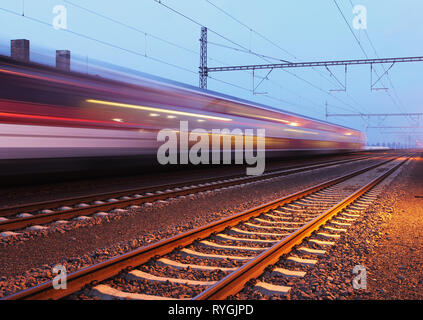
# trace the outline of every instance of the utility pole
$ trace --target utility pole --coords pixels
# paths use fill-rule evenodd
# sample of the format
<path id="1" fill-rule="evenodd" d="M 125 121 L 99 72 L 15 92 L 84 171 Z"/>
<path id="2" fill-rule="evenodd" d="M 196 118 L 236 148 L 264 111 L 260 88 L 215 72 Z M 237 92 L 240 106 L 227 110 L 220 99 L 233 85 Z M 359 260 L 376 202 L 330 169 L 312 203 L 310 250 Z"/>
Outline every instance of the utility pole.
<path id="1" fill-rule="evenodd" d="M 200 56 L 199 77 L 199 87 L 203 89 L 207 89 L 207 78 L 208 74 L 207 61 L 207 30 L 206 26 L 201 28 L 200 49 Z"/>

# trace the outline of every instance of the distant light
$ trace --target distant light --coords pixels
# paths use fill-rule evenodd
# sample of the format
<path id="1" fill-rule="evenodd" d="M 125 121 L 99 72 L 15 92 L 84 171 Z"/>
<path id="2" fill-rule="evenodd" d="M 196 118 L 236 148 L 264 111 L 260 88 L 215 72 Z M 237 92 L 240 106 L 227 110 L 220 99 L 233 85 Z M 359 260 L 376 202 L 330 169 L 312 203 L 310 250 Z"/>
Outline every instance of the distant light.
<path id="1" fill-rule="evenodd" d="M 353 134 L 349 132 L 348 132 L 346 133 L 345 134 L 345 135 L 350 136 Z"/>
<path id="2" fill-rule="evenodd" d="M 128 104 L 116 102 L 99 100 L 93 99 L 87 99 L 86 102 L 90 103 L 107 105 L 112 106 L 128 108 L 136 109 L 141 110 L 158 112 L 167 114 L 180 115 L 191 117 L 202 118 L 223 121 L 231 121 L 233 119 L 214 116 L 195 113 L 181 111 L 171 110 L 159 108 Z"/>
<path id="3" fill-rule="evenodd" d="M 289 125 L 294 126 L 299 126 L 299 123 L 295 122 L 291 122 L 290 124 L 289 122 Z"/>
<path id="4" fill-rule="evenodd" d="M 156 113 L 150 113 L 149 116 L 153 117 L 157 117 L 160 115 Z"/>
<path id="5" fill-rule="evenodd" d="M 115 118 L 111 120 L 118 122 L 123 122 L 123 119 L 117 118 Z"/>
<path id="6" fill-rule="evenodd" d="M 176 116 L 170 115 L 168 115 L 167 118 L 171 119 L 176 118 Z"/>
<path id="7" fill-rule="evenodd" d="M 201 119 L 196 120 L 199 122 L 205 122 L 205 120 Z"/>

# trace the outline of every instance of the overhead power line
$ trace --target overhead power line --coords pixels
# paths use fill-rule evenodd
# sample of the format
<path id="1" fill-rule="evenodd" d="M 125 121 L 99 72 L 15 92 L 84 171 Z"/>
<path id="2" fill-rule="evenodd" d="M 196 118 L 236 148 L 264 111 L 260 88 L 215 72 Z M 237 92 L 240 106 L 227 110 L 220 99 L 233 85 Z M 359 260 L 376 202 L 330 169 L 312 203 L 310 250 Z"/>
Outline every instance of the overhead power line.
<path id="1" fill-rule="evenodd" d="M 366 52 L 361 44 L 361 43 L 352 29 L 350 24 L 347 20 L 341 9 L 338 4 L 336 0 L 333 0 L 338 10 L 342 16 L 350 31 L 361 49 L 366 58 L 368 58 L 368 56 Z"/>
<path id="2" fill-rule="evenodd" d="M 62 31 L 64 31 L 76 36 L 81 37 L 94 42 L 135 55 L 140 56 L 165 65 L 193 74 L 197 74 L 197 72 L 189 69 L 180 65 L 174 64 L 153 56 L 147 54 L 147 52 L 141 52 L 125 48 L 107 41 L 105 41 L 80 33 L 67 29 Z M 171 45 L 192 54 L 199 54 L 195 51 L 168 40 L 157 36 L 118 20 L 91 10 L 76 4 L 68 0 L 63 0 L 68 4 L 72 5 L 88 12 L 102 18 L 137 32 L 154 39 L 161 41 L 166 44 Z M 213 80 L 230 85 L 237 88 L 251 92 L 252 90 L 232 83 L 215 78 L 212 78 Z M 282 99 L 273 97 L 270 95 L 266 95 L 266 98 L 297 106 L 304 107 L 296 103 Z M 30 16 L 23 16 L 28 20 L 42 24 L 51 27 L 50 23 L 41 20 Z M 308 81 L 296 75 L 292 74 L 292 75 L 305 82 L 317 89 L 327 94 L 324 90 L 314 85 Z M 19 16 L 22 14 L 3 8 L 0 8 L 4 12 Z M 266 56 L 261 57 L 255 52 L 251 52 L 247 52 L 253 54 L 261 58 L 268 58 L 278 60 L 282 60 Z M 314 102 L 295 93 L 292 94 L 298 95 L 301 99 L 306 99 L 315 104 Z M 210 59 L 223 64 L 225 63 L 211 57 Z M 352 107 L 340 99 L 336 99 L 347 106 Z M 269 80 L 265 77 L 262 77 L 255 75 L 256 78 Z M 282 89 L 287 90 L 278 84 L 275 85 Z M 344 109 L 344 108 L 337 106 L 333 106 L 340 109 Z M 271 83 L 275 84 L 275 82 L 269 79 Z M 225 40 L 230 38 L 223 37 Z M 239 46 L 235 41 L 233 43 Z M 330 97 L 337 98 L 332 96 Z"/>
<path id="3" fill-rule="evenodd" d="M 281 69 L 287 72 L 290 72 L 284 69 L 311 67 L 313 66 L 318 67 L 336 66 L 343 65 L 345 66 L 350 65 L 376 64 L 387 63 L 395 63 L 416 62 L 423 61 L 423 56 L 421 57 L 407 57 L 395 58 L 373 59 L 349 60 L 322 61 L 314 62 L 285 63 L 281 64 L 273 64 L 253 65 L 233 66 L 217 67 L 211 68 L 207 68 L 207 73 L 213 72 L 232 71 L 258 70 L 267 69 L 273 70 L 274 69 Z M 307 80 L 305 79 L 301 79 L 318 90 L 323 90 L 316 86 Z M 346 103 L 341 100 L 338 97 L 332 96 L 336 99 L 346 104 Z M 293 76 L 298 77 L 297 75 L 292 73 Z M 359 110 L 358 113 L 362 114 Z M 350 107 L 355 108 L 350 105 Z"/>
<path id="4" fill-rule="evenodd" d="M 388 80 L 396 98 L 401 106 L 400 110 L 401 109 L 403 110 L 405 109 L 403 104 L 397 93 L 396 89 L 393 84 L 392 80 L 388 72 L 383 64 L 381 66 Z M 379 58 L 379 56 L 375 47 L 372 42 L 368 33 L 366 29 L 364 29 L 364 34 L 365 34 L 368 41 L 375 54 L 376 57 Z M 351 5 L 353 9 L 354 7 L 354 6 L 351 0 L 349 0 L 349 1 Z M 391 99 L 393 100 L 392 96 Z M 390 95 L 389 92 L 388 95 Z M 396 104 L 395 101 L 394 104 Z"/>
<path id="5" fill-rule="evenodd" d="M 267 37 L 255 30 L 250 26 L 235 17 L 226 11 L 209 0 L 204 0 L 221 12 L 228 16 L 235 21 L 240 24 L 244 27 L 257 35 L 261 38 L 268 42 L 293 58 L 297 61 L 300 60 L 294 54 L 288 51 Z M 353 110 L 360 112 L 357 108 L 345 102 L 341 99 L 330 94 L 330 93 L 309 81 L 303 78 L 292 72 L 288 72 L 288 70 L 281 70 L 293 76 L 314 88 L 324 93 L 346 105 Z M 328 71 L 332 77 L 328 78 L 320 71 L 314 67 L 311 67 L 313 71 L 314 71 L 320 76 L 329 82 L 336 86 L 339 82 L 334 75 L 329 69 Z M 357 101 L 346 92 L 346 88 L 341 84 L 341 88 L 344 88 L 345 93 L 347 97 L 353 101 L 358 106 L 363 107 Z M 337 81 L 335 83 L 330 79 L 333 78 Z"/>
<path id="6" fill-rule="evenodd" d="M 347 106 L 353 110 L 360 112 L 354 107 L 337 97 L 332 95 L 327 91 L 313 84 L 309 81 L 293 73 L 286 70 L 282 70 L 292 75 L 297 78 L 316 89 L 324 93 L 330 97 L 338 101 Z M 205 25 L 175 9 L 166 4 L 161 0 L 153 0 L 169 10 L 182 17 L 201 27 L 206 27 Z M 231 43 L 236 45 L 236 46 L 241 48 L 246 51 L 250 51 L 249 49 L 233 40 L 232 40 L 225 36 L 208 27 L 207 27 L 209 31 L 226 40 Z M 251 54 L 252 54 L 268 62 L 268 59 L 261 56 L 255 52 L 251 50 Z"/>
<path id="7" fill-rule="evenodd" d="M 247 51 L 248 51 L 253 55 L 258 56 L 256 57 L 262 58 L 260 53 L 255 52 L 250 50 L 246 47 L 225 36 L 211 28 L 207 27 L 209 31 L 221 38 L 234 45 Z M 201 27 L 205 27 L 205 25 L 204 25 L 190 17 L 171 7 L 167 5 L 160 0 L 153 0 L 156 2 L 165 7 L 169 10 L 181 16 L 195 24 Z"/>
<path id="8" fill-rule="evenodd" d="M 236 48 L 229 46 L 213 42 L 209 41 L 208 40 L 208 44 L 211 44 L 220 47 L 233 50 L 244 53 L 251 54 L 251 51 L 249 50 L 242 49 Z M 257 56 L 261 58 L 269 59 L 278 61 L 283 62 L 289 62 L 289 61 L 277 58 L 276 58 L 261 54 L 254 54 Z"/>
<path id="9" fill-rule="evenodd" d="M 353 36 L 366 58 L 368 58 L 368 55 L 366 51 L 357 37 L 355 33 L 352 29 L 350 24 L 347 20 L 342 10 L 338 4 L 336 0 L 333 0 L 339 12 L 343 18 Z M 391 100 L 395 106 L 396 105 L 400 110 L 400 111 L 404 111 L 402 107 L 398 105 L 396 101 L 388 91 L 385 91 L 385 92 Z M 368 35 L 366 31 L 366 34 L 369 41 L 375 52 L 377 57 L 379 57 L 378 56 L 374 47 L 370 40 L 369 36 Z M 381 78 L 378 73 L 377 70 L 372 68 L 371 72 L 375 71 L 376 77 Z M 351 0 L 349 1 L 352 7 L 354 8 L 354 6 Z M 392 82 L 389 77 L 389 80 L 392 88 Z M 383 67 L 384 71 L 386 71 L 387 70 Z M 384 87 L 383 80 L 381 81 L 383 85 Z M 394 91 L 396 90 L 393 87 Z"/>
<path id="10" fill-rule="evenodd" d="M 106 15 L 100 13 L 74 3 L 68 0 L 62 0 L 66 3 L 79 9 L 87 12 L 91 14 L 112 22 L 116 24 L 124 27 L 134 31 L 150 38 L 155 39 L 171 46 L 178 48 L 187 52 L 193 55 L 198 56 L 198 52 L 189 48 L 185 47 L 181 45 L 158 36 L 145 31 L 140 28 L 133 26 Z M 225 63 L 219 60 L 209 56 L 208 58 L 212 61 L 215 61 L 220 64 L 225 65 Z"/>
<path id="11" fill-rule="evenodd" d="M 281 61 L 285 61 L 280 59 L 270 57 L 266 57 L 266 56 L 251 50 L 231 39 L 208 27 L 207 26 L 208 31 L 209 31 L 227 41 L 240 48 L 242 49 L 237 49 L 244 52 L 248 52 L 248 53 L 258 57 L 259 58 L 264 59 L 268 63 L 270 58 L 271 59 Z M 156 2 L 176 14 L 201 27 L 205 27 L 205 25 L 204 25 L 192 18 L 173 8 L 165 4 L 160 0 L 153 0 Z M 270 95 L 266 95 L 269 97 L 280 101 L 281 99 L 271 97 Z M 225 83 L 226 82 L 222 80 L 218 80 L 215 78 L 212 79 Z M 255 76 L 261 79 L 264 79 L 257 76 Z M 291 105 L 295 103 L 290 103 Z"/>
<path id="12" fill-rule="evenodd" d="M 298 61 L 299 59 L 292 53 L 282 47 L 250 26 L 235 17 L 226 11 L 209 0 L 204 0 L 218 10 L 238 23 L 244 27 L 264 40 L 271 44 L 275 47 L 279 49 L 286 54 Z M 317 72 L 316 73 L 327 81 L 331 83 L 336 85 L 336 83 L 332 82 L 330 78 L 328 78 L 321 72 L 313 67 L 312 66 L 313 71 Z M 297 78 L 303 81 L 301 77 L 297 76 Z M 304 81 L 305 83 L 310 84 L 310 82 L 308 81 Z M 348 96 L 353 100 L 348 94 L 346 95 Z M 233 49 L 238 51 L 237 49 L 233 48 Z M 355 100 L 354 102 L 358 104 Z"/>
<path id="13" fill-rule="evenodd" d="M 251 27 L 247 25 L 232 15 L 209 0 L 204 0 L 208 3 L 214 7 L 218 10 L 226 15 L 232 19 L 246 28 L 251 32 L 255 34 L 264 40 L 281 50 L 288 55 L 296 59 L 297 59 L 295 55 L 285 49 L 279 45 L 262 34 Z"/>
<path id="14" fill-rule="evenodd" d="M 175 43 L 168 40 L 152 34 L 141 29 L 120 21 L 114 18 L 105 15 L 82 6 L 74 3 L 68 0 L 64 0 L 64 2 L 99 17 L 139 33 L 161 41 L 165 43 L 186 51 L 193 54 L 197 56 L 198 52 Z M 252 92 L 252 90 L 230 82 L 221 80 L 214 77 L 209 77 L 213 80 L 245 91 Z M 208 56 L 208 59 L 215 61 L 221 64 L 225 65 L 226 63 L 220 60 Z M 280 99 L 278 100 L 291 105 L 299 105 L 297 104 L 286 100 Z M 260 79 L 264 79 L 266 78 L 255 75 L 255 77 Z M 276 60 L 281 61 L 284 61 L 282 60 L 270 57 L 266 57 Z M 269 98 L 274 99 L 279 99 L 273 97 L 270 95 L 268 95 Z M 195 73 L 191 70 L 185 69 L 191 73 Z M 245 50 L 239 49 L 235 49 L 238 50 L 243 51 Z M 162 62 L 166 64 L 168 62 Z"/>
<path id="15" fill-rule="evenodd" d="M 247 29 L 251 32 L 280 50 L 289 56 L 298 61 L 299 59 L 295 55 L 284 48 L 264 35 L 235 17 L 226 11 L 209 0 L 204 0 L 218 10 L 238 23 Z M 313 70 L 317 73 L 323 78 L 329 82 L 331 82 L 332 81 L 325 76 L 319 71 L 313 68 Z M 289 61 L 284 61 L 287 62 Z"/>

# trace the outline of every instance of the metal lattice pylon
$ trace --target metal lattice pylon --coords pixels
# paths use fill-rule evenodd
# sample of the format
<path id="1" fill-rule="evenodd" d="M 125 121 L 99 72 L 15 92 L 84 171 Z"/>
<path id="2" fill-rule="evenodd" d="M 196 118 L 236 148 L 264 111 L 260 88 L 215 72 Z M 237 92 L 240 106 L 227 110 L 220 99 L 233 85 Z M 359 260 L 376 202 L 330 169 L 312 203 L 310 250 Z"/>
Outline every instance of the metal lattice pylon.
<path id="1" fill-rule="evenodd" d="M 207 30 L 206 26 L 201 28 L 200 49 L 200 57 L 199 78 L 199 84 L 200 88 L 205 89 L 207 89 L 207 78 L 208 74 L 207 63 Z"/>

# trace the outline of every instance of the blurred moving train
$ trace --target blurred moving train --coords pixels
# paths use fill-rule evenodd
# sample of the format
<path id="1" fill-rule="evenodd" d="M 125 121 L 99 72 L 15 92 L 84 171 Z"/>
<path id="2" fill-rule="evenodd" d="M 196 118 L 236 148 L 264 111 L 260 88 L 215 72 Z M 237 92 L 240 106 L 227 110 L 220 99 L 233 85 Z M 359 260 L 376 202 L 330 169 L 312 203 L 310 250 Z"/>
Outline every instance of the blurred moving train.
<path id="1" fill-rule="evenodd" d="M 252 129 L 262 128 L 266 129 L 266 157 L 291 153 L 336 153 L 361 150 L 365 144 L 365 135 L 360 131 L 287 112 L 256 103 L 143 74 L 137 76 L 120 74 L 113 78 L 74 72 L 65 72 L 52 67 L 31 63 L 18 62 L 0 55 L 0 167 L 4 175 L 8 173 L 6 164 L 25 163 L 19 170 L 30 172 L 34 165 L 28 166 L 29 160 L 49 160 L 51 171 L 58 162 L 53 159 L 67 159 L 67 164 L 86 166 L 89 162 L 104 163 L 106 158 L 129 157 L 153 164 L 159 145 L 164 142 L 157 142 L 157 132 L 163 128 L 179 128 L 179 120 L 189 121 L 190 128 L 217 129 L 229 128 Z"/>

